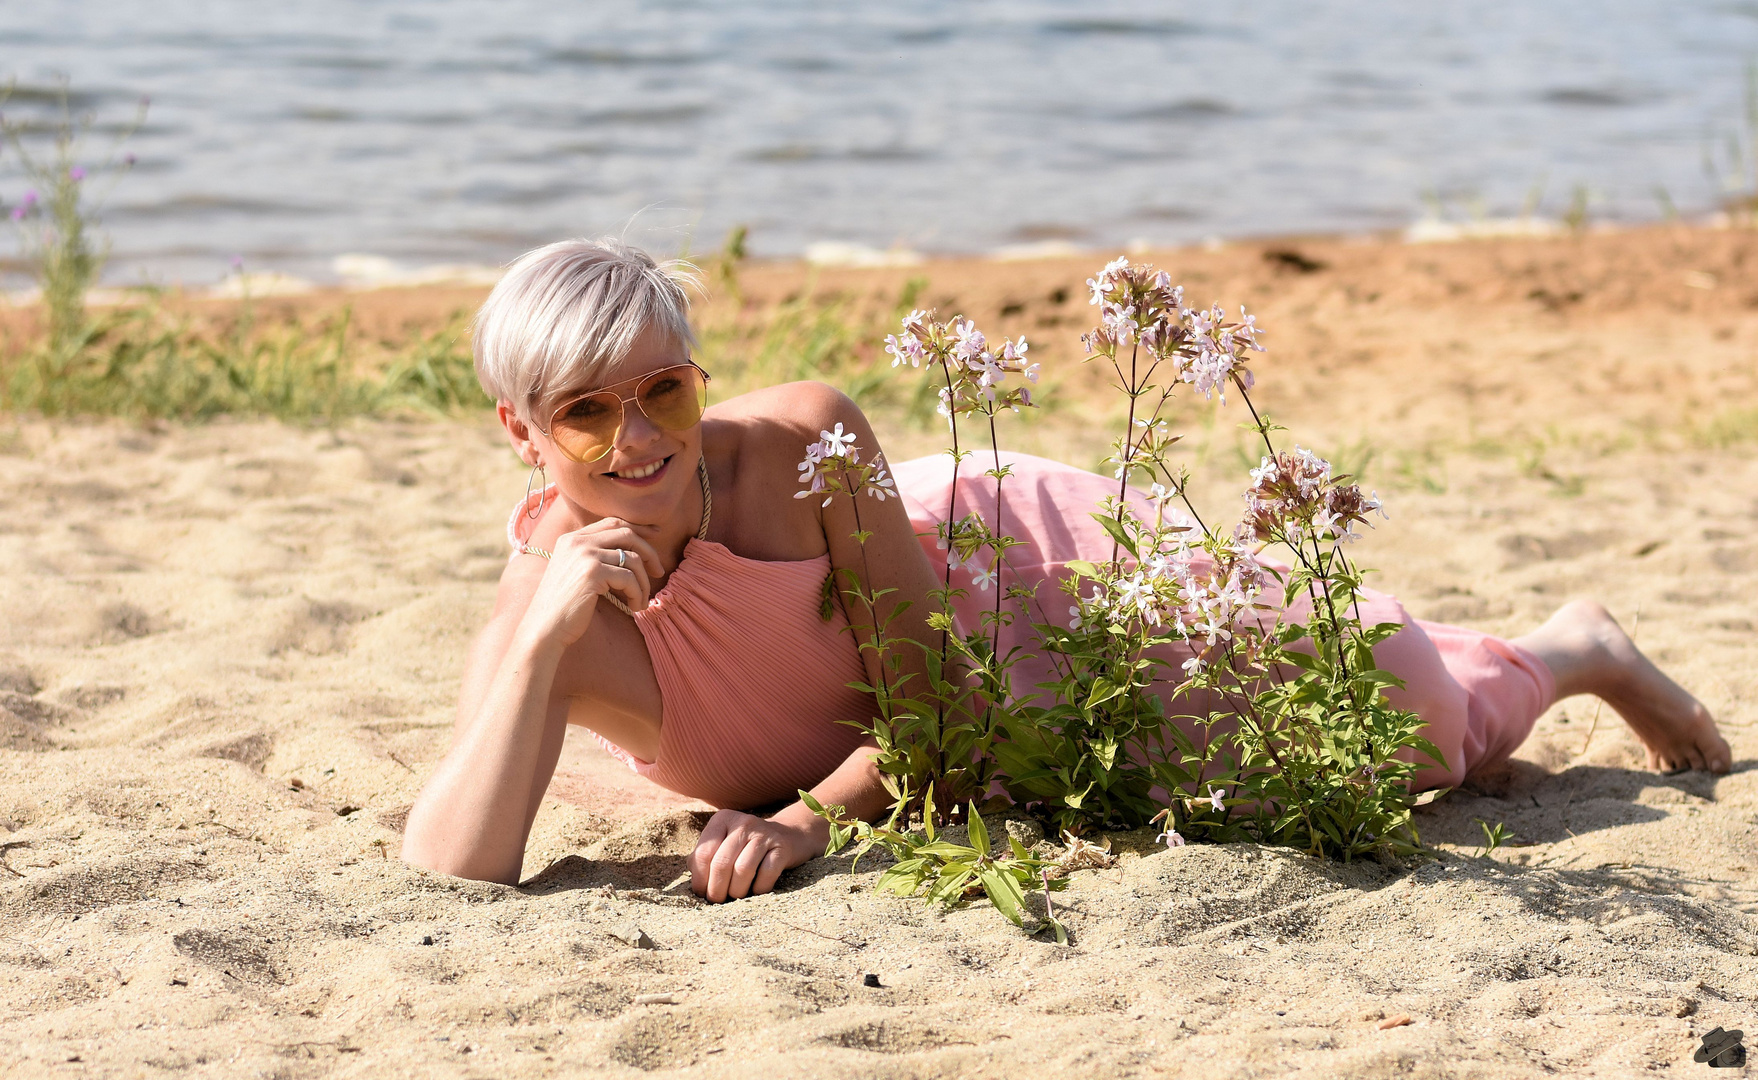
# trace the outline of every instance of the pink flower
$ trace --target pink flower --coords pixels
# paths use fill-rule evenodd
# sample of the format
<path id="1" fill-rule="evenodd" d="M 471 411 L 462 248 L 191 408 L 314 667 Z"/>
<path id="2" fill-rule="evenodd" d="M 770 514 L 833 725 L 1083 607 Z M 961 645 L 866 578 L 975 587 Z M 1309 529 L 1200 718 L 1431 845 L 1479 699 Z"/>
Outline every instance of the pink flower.
<path id="1" fill-rule="evenodd" d="M 914 367 L 919 367 L 924 350 L 921 342 L 912 334 L 906 332 L 901 337 L 897 335 L 887 335 L 885 339 L 886 345 L 885 352 L 893 356 L 892 367 L 907 363 Z"/>

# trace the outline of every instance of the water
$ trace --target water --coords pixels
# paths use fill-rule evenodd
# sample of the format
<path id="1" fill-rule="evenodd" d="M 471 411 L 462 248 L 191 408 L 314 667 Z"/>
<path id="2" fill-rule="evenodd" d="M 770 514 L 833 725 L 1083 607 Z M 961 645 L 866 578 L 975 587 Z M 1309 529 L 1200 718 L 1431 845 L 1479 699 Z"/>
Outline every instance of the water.
<path id="1" fill-rule="evenodd" d="M 101 125 L 125 122 L 141 94 L 153 97 L 148 122 L 129 143 L 141 162 L 107 200 L 113 280 L 213 281 L 240 255 L 250 267 L 326 279 L 341 252 L 375 253 L 407 266 L 438 262 L 497 263 L 550 238 L 618 231 L 660 250 L 715 248 L 730 225 L 748 224 L 756 254 L 793 254 L 826 239 L 931 252 L 979 252 L 1054 240 L 1091 248 L 1303 231 L 1361 231 L 1403 226 L 1424 213 L 1424 192 L 1437 193 L 1456 212 L 1514 213 L 1541 188 L 1540 213 L 1562 214 L 1576 185 L 1588 185 L 1594 217 L 1636 221 L 1660 216 L 1660 187 L 1686 213 L 1714 204 L 1702 157 L 1710 135 L 1739 125 L 1744 64 L 1758 49 L 1758 3 L 1688 0 L 1496 0 L 1444 5 L 1358 0 L 1260 0 L 1244 4 L 907 0 L 861 5 L 784 2 L 541 3 L 530 0 L 304 0 L 297 4 L 180 0 L 11 0 L 0 8 L 0 76 L 15 75 L 26 94 L 6 107 L 12 118 L 43 112 L 43 91 L 62 73 Z M 0 157 L 0 198 L 14 206 L 24 185 L 11 151 Z"/>

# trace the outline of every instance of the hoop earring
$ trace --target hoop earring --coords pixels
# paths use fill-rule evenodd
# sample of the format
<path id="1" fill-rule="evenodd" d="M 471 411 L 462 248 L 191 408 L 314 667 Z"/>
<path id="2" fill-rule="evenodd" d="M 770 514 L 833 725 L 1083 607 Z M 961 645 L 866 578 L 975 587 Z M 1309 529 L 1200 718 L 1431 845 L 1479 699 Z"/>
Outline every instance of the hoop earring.
<path id="1" fill-rule="evenodd" d="M 532 493 L 532 486 L 541 471 L 543 483 L 538 490 L 539 502 L 535 509 L 527 509 L 526 513 L 529 519 L 534 520 L 539 518 L 545 506 L 544 495 L 547 491 L 549 486 L 546 468 L 540 459 L 537 464 L 533 466 L 528 478 L 523 505 L 529 506 L 530 497 Z"/>

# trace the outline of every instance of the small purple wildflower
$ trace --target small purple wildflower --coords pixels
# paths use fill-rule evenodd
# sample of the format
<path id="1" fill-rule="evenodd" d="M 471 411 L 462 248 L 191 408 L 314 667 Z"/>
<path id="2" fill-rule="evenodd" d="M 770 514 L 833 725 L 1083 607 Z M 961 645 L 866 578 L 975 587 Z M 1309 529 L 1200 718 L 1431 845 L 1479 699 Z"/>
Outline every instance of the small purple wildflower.
<path id="1" fill-rule="evenodd" d="M 70 180 L 77 182 L 82 181 L 86 176 L 86 170 L 80 166 L 74 166 L 69 169 L 68 174 Z"/>

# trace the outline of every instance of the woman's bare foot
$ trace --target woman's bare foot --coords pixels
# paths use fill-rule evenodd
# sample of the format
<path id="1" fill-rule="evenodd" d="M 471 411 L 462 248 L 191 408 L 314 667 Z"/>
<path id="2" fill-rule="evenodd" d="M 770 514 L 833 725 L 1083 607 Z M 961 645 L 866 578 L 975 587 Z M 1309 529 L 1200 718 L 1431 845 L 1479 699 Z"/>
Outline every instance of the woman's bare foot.
<path id="1" fill-rule="evenodd" d="M 1696 769 L 1726 774 L 1731 768 L 1731 750 L 1703 705 L 1656 667 L 1638 649 L 1601 604 L 1576 600 L 1559 609 L 1545 624 L 1514 642 L 1541 657 L 1555 676 L 1558 699 L 1582 693 L 1595 694 L 1616 710 L 1646 747 L 1649 767 L 1668 773 Z"/>

